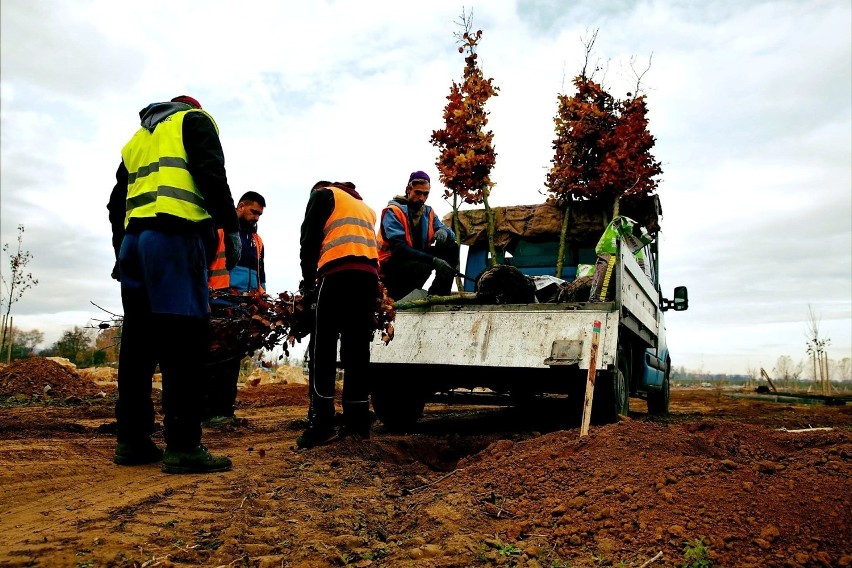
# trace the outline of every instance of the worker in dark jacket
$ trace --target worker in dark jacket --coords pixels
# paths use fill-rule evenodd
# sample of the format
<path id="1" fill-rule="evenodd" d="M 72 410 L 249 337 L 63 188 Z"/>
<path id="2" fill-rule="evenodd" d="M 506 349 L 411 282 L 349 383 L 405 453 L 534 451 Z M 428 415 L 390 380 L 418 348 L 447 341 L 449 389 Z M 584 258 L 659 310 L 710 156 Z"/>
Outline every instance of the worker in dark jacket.
<path id="1" fill-rule="evenodd" d="M 424 171 L 411 172 L 404 194 L 393 198 L 382 212 L 378 238 L 379 248 L 380 277 L 387 289 L 389 297 L 398 300 L 424 285 L 434 270 L 435 277 L 428 291 L 429 295 L 447 295 L 451 292 L 452 281 L 457 272 L 459 251 L 454 232 L 442 223 L 431 207 L 425 204 L 430 192 L 430 178 Z"/>
<path id="2" fill-rule="evenodd" d="M 237 220 L 224 166 L 224 157 L 215 122 L 194 98 L 181 96 L 166 102 L 150 104 L 140 112 L 141 127 L 122 150 L 122 159 L 108 206 L 117 264 L 113 274 L 120 280 L 124 313 L 118 371 L 117 440 L 114 461 L 122 466 L 163 461 L 162 470 L 168 473 L 200 473 L 230 470 L 231 459 L 212 455 L 201 444 L 200 383 L 209 346 L 208 265 L 212 254 L 204 245 L 214 243 L 216 228 L 225 230 L 229 268 L 237 263 L 240 253 Z M 151 390 L 153 374 L 158 363 L 162 374 L 165 453 L 149 438 L 155 427 Z"/>
<path id="3" fill-rule="evenodd" d="M 342 400 L 343 410 L 343 435 L 369 436 L 368 368 L 378 289 L 377 261 L 378 251 L 375 236 L 376 214 L 363 201 L 351 182 L 339 183 L 318 182 L 311 191 L 301 229 L 300 253 L 304 295 L 315 298 L 315 321 L 309 348 L 310 370 L 309 382 L 310 404 L 308 416 L 309 426 L 297 440 L 299 448 L 307 448 L 332 442 L 338 435 L 334 427 L 334 400 L 338 345 L 344 373 Z"/>
<path id="4" fill-rule="evenodd" d="M 227 296 L 210 302 L 214 316 L 220 308 L 224 309 L 233 307 L 239 303 L 238 295 L 250 293 L 264 293 L 266 282 L 264 252 L 264 244 L 258 232 L 258 222 L 266 207 L 265 198 L 256 191 L 248 191 L 240 198 L 236 208 L 241 244 L 241 254 L 238 263 L 228 271 L 226 264 L 226 237 L 223 230 L 219 228 L 217 255 L 210 269 L 208 283 L 210 290 L 224 290 L 231 293 Z M 219 360 L 210 360 L 206 366 L 208 373 L 204 386 L 202 425 L 206 427 L 218 427 L 237 424 L 235 412 L 239 375 L 243 357 L 237 356 Z"/>

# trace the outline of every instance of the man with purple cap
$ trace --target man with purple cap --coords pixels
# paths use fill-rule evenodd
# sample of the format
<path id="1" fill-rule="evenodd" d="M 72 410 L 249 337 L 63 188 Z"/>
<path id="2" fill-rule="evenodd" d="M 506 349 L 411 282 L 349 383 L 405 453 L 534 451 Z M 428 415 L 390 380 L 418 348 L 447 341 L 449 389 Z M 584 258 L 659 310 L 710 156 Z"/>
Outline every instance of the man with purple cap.
<path id="1" fill-rule="evenodd" d="M 428 174 L 422 171 L 411 172 L 404 194 L 394 197 L 382 212 L 378 237 L 380 278 L 387 288 L 389 297 L 398 300 L 423 286 L 434 270 L 435 277 L 428 291 L 428 295 L 446 295 L 450 293 L 453 279 L 456 274 L 459 257 L 459 248 L 452 230 L 443 224 L 431 207 L 425 204 L 430 191 L 430 179 Z"/>

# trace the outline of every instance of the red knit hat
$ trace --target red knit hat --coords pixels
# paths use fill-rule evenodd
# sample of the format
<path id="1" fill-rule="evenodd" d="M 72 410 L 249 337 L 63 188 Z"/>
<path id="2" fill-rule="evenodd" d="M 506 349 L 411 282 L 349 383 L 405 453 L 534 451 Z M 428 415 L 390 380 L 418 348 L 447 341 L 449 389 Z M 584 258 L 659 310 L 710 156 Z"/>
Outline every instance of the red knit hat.
<path id="1" fill-rule="evenodd" d="M 194 98 L 187 95 L 183 95 L 172 98 L 170 102 L 179 102 L 191 105 L 195 108 L 200 109 L 202 108 L 201 104 Z"/>

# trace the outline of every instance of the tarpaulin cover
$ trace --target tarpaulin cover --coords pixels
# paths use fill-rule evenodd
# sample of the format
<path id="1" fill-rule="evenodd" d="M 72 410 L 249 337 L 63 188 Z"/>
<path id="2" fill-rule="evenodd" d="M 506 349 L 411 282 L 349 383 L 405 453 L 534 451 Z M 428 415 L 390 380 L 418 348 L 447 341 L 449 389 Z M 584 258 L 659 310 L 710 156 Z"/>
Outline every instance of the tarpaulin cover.
<path id="1" fill-rule="evenodd" d="M 522 205 L 492 208 L 495 221 L 495 248 L 503 249 L 516 238 L 537 239 L 551 239 L 560 235 L 564 211 L 550 202 L 536 205 Z M 588 202 L 578 202 L 571 205 L 569 224 L 566 236 L 566 241 L 593 244 L 605 229 L 608 217 L 599 205 Z M 459 210 L 460 242 L 467 245 L 487 244 L 487 223 L 484 209 Z M 443 217 L 444 224 L 453 228 L 451 212 Z"/>

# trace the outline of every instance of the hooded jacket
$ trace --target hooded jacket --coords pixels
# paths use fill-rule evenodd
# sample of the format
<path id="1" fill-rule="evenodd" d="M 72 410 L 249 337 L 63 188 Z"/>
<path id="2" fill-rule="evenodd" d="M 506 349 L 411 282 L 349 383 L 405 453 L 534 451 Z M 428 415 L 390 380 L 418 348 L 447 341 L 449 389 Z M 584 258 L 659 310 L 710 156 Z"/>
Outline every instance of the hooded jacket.
<path id="1" fill-rule="evenodd" d="M 417 260 L 428 263 L 432 262 L 433 256 L 425 251 L 431 245 L 435 233 L 440 229 L 446 229 L 451 239 L 455 239 L 455 233 L 440 220 L 429 205 L 424 205 L 419 223 L 415 227 L 409 211 L 408 200 L 403 196 L 397 196 L 388 202 L 387 207 L 382 211 L 379 234 L 380 252 L 380 263 L 405 260 Z"/>
<path id="2" fill-rule="evenodd" d="M 235 208 L 225 172 L 223 151 L 216 126 L 209 114 L 184 103 L 166 102 L 151 104 L 140 111 L 141 128 L 151 133 L 165 120 L 179 112 L 184 112 L 181 129 L 182 142 L 186 157 L 186 167 L 203 201 L 203 207 L 212 219 L 193 221 L 166 213 L 159 213 L 152 217 L 138 218 L 131 217 L 125 225 L 130 177 L 123 159 L 116 172 L 116 183 L 111 193 L 107 207 L 112 228 L 112 242 L 117 257 L 125 232 L 137 233 L 148 228 L 172 232 L 196 232 L 202 235 L 215 251 L 215 228 L 222 228 L 226 232 L 236 232 L 238 227 Z"/>

